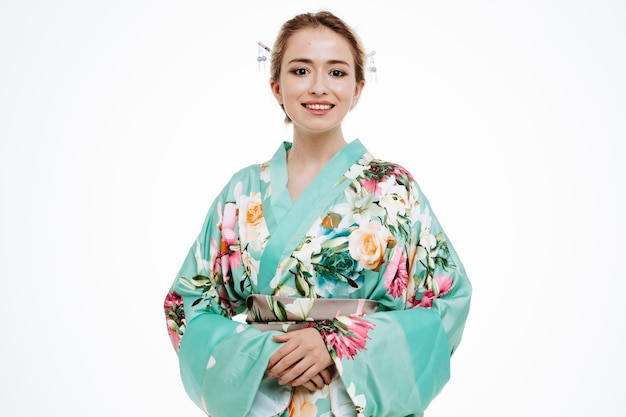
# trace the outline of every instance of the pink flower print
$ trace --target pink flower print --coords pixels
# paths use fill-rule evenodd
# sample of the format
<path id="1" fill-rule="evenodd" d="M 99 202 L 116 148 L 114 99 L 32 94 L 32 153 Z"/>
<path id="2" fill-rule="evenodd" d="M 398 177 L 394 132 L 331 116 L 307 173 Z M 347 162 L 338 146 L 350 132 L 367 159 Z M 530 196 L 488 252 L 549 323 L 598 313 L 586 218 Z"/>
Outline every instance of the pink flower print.
<path id="1" fill-rule="evenodd" d="M 217 243 L 214 238 L 210 238 L 210 254 L 209 252 L 210 259 L 210 265 L 213 270 L 215 270 L 216 261 L 219 255 L 219 253 Z M 208 267 L 206 271 L 207 273 L 209 272 Z"/>
<path id="2" fill-rule="evenodd" d="M 377 184 L 387 178 L 393 177 L 397 179 L 407 176 L 406 177 L 409 181 L 413 181 L 412 175 L 405 169 L 401 166 L 377 160 L 373 160 L 367 169 L 364 173 L 364 179 L 362 182 L 363 187 L 371 194 L 373 193 L 377 196 L 381 195 L 378 189 Z"/>
<path id="3" fill-rule="evenodd" d="M 345 357 L 352 360 L 358 352 L 365 349 L 366 343 L 369 338 L 368 333 L 374 326 L 371 322 L 354 316 L 349 317 L 341 316 L 334 319 L 331 323 L 327 322 L 315 326 L 320 332 L 324 338 L 329 349 L 338 359 Z"/>
<path id="4" fill-rule="evenodd" d="M 369 330 L 373 328 L 374 324 L 364 319 L 353 316 L 349 318 L 344 316 L 342 317 L 338 317 L 337 319 L 348 326 L 348 330 L 352 333 L 356 335 L 358 339 L 363 340 L 363 344 L 361 348 L 362 350 L 365 346 L 365 339 L 369 339 L 368 334 Z"/>
<path id="5" fill-rule="evenodd" d="M 220 285 L 217 289 L 221 304 L 225 307 L 229 309 L 234 316 L 236 311 L 241 307 L 241 304 L 237 302 L 237 300 L 231 298 L 226 285 Z"/>
<path id="6" fill-rule="evenodd" d="M 437 293 L 432 289 L 430 289 L 424 292 L 421 298 L 417 303 L 420 307 L 431 308 L 434 299 L 442 296 L 446 293 L 449 292 L 452 286 L 453 282 L 450 275 L 438 275 L 434 277 L 435 283 L 436 281 Z"/>
<path id="7" fill-rule="evenodd" d="M 438 275 L 434 277 L 438 287 L 439 291 L 438 295 L 437 296 L 439 297 L 448 292 L 449 292 L 452 286 L 453 282 L 450 275 Z"/>
<path id="8" fill-rule="evenodd" d="M 398 165 L 392 165 L 392 171 L 387 173 L 390 174 L 396 177 L 397 178 L 406 175 L 408 179 L 412 182 L 414 181 L 412 174 L 403 167 Z"/>
<path id="9" fill-rule="evenodd" d="M 182 306 L 182 297 L 172 291 L 170 291 L 167 295 L 164 302 L 164 308 L 166 311 L 170 310 L 174 310 L 171 308 L 174 307 Z"/>
<path id="10" fill-rule="evenodd" d="M 235 203 L 226 203 L 222 217 L 221 228 L 222 235 L 222 239 L 225 243 L 229 245 L 237 243 L 237 235 L 234 230 L 237 222 L 237 209 Z"/>
<path id="11" fill-rule="evenodd" d="M 222 253 L 222 255 L 220 259 L 221 261 L 221 270 L 223 275 L 223 279 L 225 283 L 227 283 L 231 280 L 228 279 L 229 275 L 230 267 L 230 261 L 227 247 L 225 247 Z"/>
<path id="12" fill-rule="evenodd" d="M 372 194 L 376 196 L 380 196 L 380 190 L 378 187 L 379 179 L 373 178 L 375 179 L 365 179 L 362 181 L 362 185 L 365 190 L 366 190 L 368 194 Z"/>
<path id="13" fill-rule="evenodd" d="M 424 292 L 420 300 L 416 300 L 413 306 L 417 306 L 427 308 L 431 308 L 432 304 L 433 294 L 431 290 L 427 290 L 429 291 Z"/>
<path id="14" fill-rule="evenodd" d="M 406 258 L 402 257 L 401 256 L 397 272 L 394 278 L 391 283 L 391 286 L 388 288 L 389 292 L 393 297 L 397 298 L 402 296 L 408 287 L 409 280 L 409 276 L 407 271 Z"/>
<path id="15" fill-rule="evenodd" d="M 240 250 L 233 250 L 229 252 L 228 257 L 229 264 L 231 269 L 234 269 L 242 265 L 242 255 Z"/>
<path id="16" fill-rule="evenodd" d="M 241 253 L 239 246 L 238 236 L 235 230 L 235 226 L 237 223 L 237 209 L 235 203 L 226 203 L 224 210 L 221 216 L 222 220 L 220 227 L 221 231 L 221 241 L 220 248 L 221 266 L 222 274 L 226 277 L 231 269 L 239 267 L 242 262 Z"/>
<path id="17" fill-rule="evenodd" d="M 171 291 L 167 295 L 164 302 L 164 307 L 166 318 L 166 323 L 172 343 L 176 351 L 179 351 L 180 344 L 185 327 L 185 317 L 182 298 L 177 294 Z"/>
<path id="18" fill-rule="evenodd" d="M 182 339 L 182 337 L 178 334 L 177 334 L 175 330 L 169 329 L 169 334 L 173 345 L 175 350 L 179 352 L 180 347 L 180 343 Z"/>
<path id="19" fill-rule="evenodd" d="M 215 276 L 221 277 L 224 283 L 228 284 L 229 280 L 229 276 L 230 266 L 228 248 L 223 239 L 220 243 L 219 250 L 216 243 L 212 238 L 211 240 L 211 258 L 212 262 L 211 267 L 211 271 L 206 271 Z"/>
<path id="20" fill-rule="evenodd" d="M 383 279 L 386 288 L 392 297 L 397 298 L 401 297 L 408 286 L 408 275 L 406 262 L 406 258 L 402 256 L 402 248 L 398 246 L 395 250 L 393 257 L 389 261 L 383 275 Z"/>

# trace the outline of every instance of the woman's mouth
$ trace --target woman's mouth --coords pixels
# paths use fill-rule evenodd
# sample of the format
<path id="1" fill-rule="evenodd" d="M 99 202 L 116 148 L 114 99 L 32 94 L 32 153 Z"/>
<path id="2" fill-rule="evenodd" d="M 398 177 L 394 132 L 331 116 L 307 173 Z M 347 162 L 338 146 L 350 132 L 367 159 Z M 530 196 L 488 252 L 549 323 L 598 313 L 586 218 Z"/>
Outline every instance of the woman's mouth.
<path id="1" fill-rule="evenodd" d="M 302 103 L 302 106 L 308 109 L 313 110 L 329 110 L 333 108 L 334 106 L 335 105 L 331 104 L 311 103 Z"/>

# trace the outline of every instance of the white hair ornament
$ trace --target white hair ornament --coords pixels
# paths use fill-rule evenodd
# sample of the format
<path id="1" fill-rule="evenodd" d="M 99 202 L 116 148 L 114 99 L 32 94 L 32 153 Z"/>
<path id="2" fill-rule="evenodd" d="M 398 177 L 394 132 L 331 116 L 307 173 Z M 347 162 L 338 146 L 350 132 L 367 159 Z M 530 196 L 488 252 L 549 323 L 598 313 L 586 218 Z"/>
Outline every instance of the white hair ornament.
<path id="1" fill-rule="evenodd" d="M 263 69 L 264 72 L 265 70 L 265 63 L 267 59 L 267 55 L 266 57 L 264 50 L 271 54 L 271 49 L 266 45 L 260 41 L 257 43 L 258 47 L 258 53 L 257 60 L 259 68 L 259 72 L 261 72 L 261 66 Z"/>

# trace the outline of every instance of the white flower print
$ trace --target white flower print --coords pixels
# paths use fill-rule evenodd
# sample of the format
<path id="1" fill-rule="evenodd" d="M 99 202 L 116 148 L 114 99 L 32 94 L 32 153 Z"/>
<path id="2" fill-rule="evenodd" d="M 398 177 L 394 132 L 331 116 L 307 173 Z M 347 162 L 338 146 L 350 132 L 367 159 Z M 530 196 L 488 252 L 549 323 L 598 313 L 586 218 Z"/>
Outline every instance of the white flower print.
<path id="1" fill-rule="evenodd" d="M 392 177 L 378 184 L 378 188 L 380 189 L 381 193 L 379 204 L 382 207 L 386 210 L 388 217 L 388 222 L 394 226 L 397 226 L 397 215 L 404 215 L 406 211 L 407 192 L 405 187 L 396 183 L 395 179 Z"/>
<path id="2" fill-rule="evenodd" d="M 321 248 L 320 242 L 312 236 L 307 236 L 299 249 L 293 252 L 293 257 L 299 260 L 308 271 L 312 273 L 312 264 L 311 260 L 314 254 L 320 252 Z"/>
<path id="3" fill-rule="evenodd" d="M 257 286 L 258 280 L 258 276 L 260 261 L 254 258 L 249 251 L 244 251 L 242 254 L 242 262 L 247 274 L 252 282 Z"/>
<path id="4" fill-rule="evenodd" d="M 196 240 L 194 255 L 196 261 L 197 269 L 197 275 L 206 275 L 210 267 L 210 263 L 206 260 L 203 259 L 202 254 L 202 250 L 201 252 L 202 247 L 199 241 L 200 240 Z"/>
<path id="5" fill-rule="evenodd" d="M 292 297 L 297 295 L 298 293 L 297 289 L 293 287 L 287 285 L 281 284 L 276 289 L 273 295 L 277 296 L 288 297 Z"/>
<path id="6" fill-rule="evenodd" d="M 430 228 L 432 220 L 428 207 L 424 212 L 420 214 L 419 219 L 421 222 L 421 227 L 419 245 L 427 249 L 430 249 L 435 247 L 437 243 L 435 236 L 430 233 Z"/>
<path id="7" fill-rule="evenodd" d="M 353 180 L 361 176 L 362 176 L 364 170 L 367 167 L 359 164 L 354 164 L 350 169 L 345 175 L 346 178 Z"/>
<path id="8" fill-rule="evenodd" d="M 418 250 L 416 255 L 418 260 L 423 260 L 427 258 L 429 268 L 435 268 L 435 259 L 438 254 L 437 243 L 437 238 L 430 231 L 432 220 L 429 209 L 427 207 L 424 212 L 420 214 L 421 227 Z"/>
<path id="9" fill-rule="evenodd" d="M 255 192 L 251 192 L 249 196 L 241 195 L 238 200 L 239 220 L 239 231 L 241 246 L 244 247 L 250 242 L 257 239 L 262 240 L 266 238 L 268 233 L 263 212 L 261 193 Z"/>
<path id="10" fill-rule="evenodd" d="M 293 314 L 300 320 L 307 320 L 314 303 L 314 299 L 310 298 L 299 298 L 293 301 L 295 302 L 289 304 L 285 304 L 285 309 Z"/>
<path id="11" fill-rule="evenodd" d="M 408 198 L 410 211 L 410 223 L 413 224 L 418 221 L 420 214 L 419 198 L 417 189 L 415 186 L 411 186 L 409 190 Z"/>
<path id="12" fill-rule="evenodd" d="M 353 402 L 355 406 L 358 411 L 358 416 L 362 416 L 361 412 L 365 409 L 367 402 L 366 398 L 364 394 L 356 395 L 356 388 L 352 381 L 347 389 L 347 391 Z"/>
<path id="13" fill-rule="evenodd" d="M 366 224 L 374 217 L 381 217 L 385 215 L 385 209 L 381 207 L 373 201 L 375 195 L 368 193 L 363 197 L 360 197 L 352 192 L 348 189 L 345 193 L 347 203 L 338 204 L 332 209 L 343 217 L 338 227 L 339 229 L 348 227 L 355 224 L 360 225 Z"/>
<path id="14" fill-rule="evenodd" d="M 260 170 L 260 178 L 263 182 L 268 183 L 269 183 L 271 178 L 270 173 L 270 168 L 268 164 L 262 164 Z"/>
<path id="15" fill-rule="evenodd" d="M 270 288 L 277 288 L 280 282 L 283 277 L 284 271 L 288 271 L 296 265 L 298 261 L 294 258 L 290 256 L 282 261 L 277 267 L 275 274 L 270 283 Z"/>

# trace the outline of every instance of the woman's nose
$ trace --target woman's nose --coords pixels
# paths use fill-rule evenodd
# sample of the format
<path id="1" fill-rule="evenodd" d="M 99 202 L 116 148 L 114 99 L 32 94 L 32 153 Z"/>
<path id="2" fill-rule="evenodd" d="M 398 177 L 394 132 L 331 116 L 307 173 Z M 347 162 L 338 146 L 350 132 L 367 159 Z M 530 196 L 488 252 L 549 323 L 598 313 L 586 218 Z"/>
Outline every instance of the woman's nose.
<path id="1" fill-rule="evenodd" d="M 327 89 L 326 80 L 322 72 L 318 72 L 311 78 L 310 93 L 319 95 L 327 93 Z"/>

